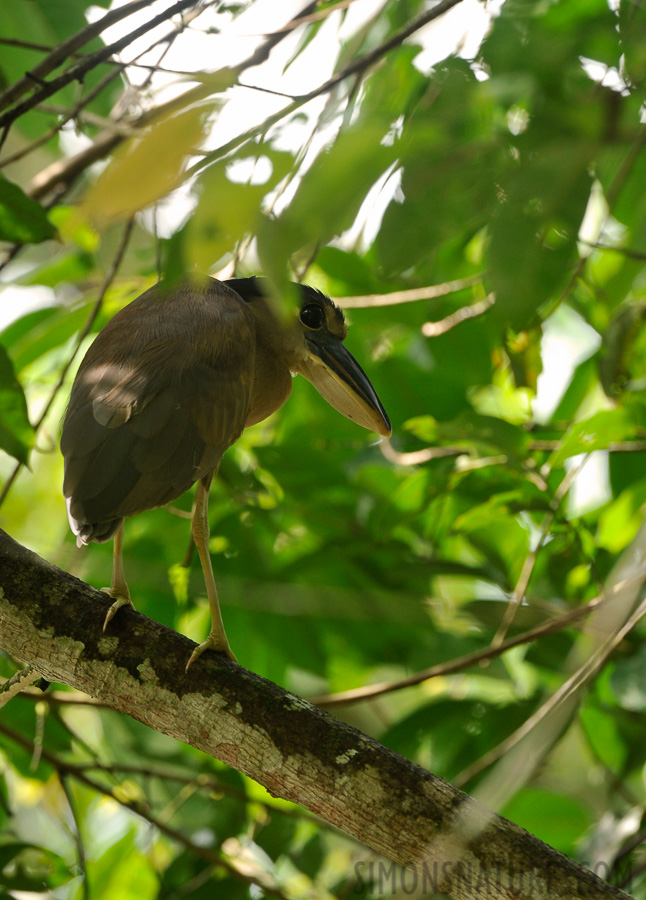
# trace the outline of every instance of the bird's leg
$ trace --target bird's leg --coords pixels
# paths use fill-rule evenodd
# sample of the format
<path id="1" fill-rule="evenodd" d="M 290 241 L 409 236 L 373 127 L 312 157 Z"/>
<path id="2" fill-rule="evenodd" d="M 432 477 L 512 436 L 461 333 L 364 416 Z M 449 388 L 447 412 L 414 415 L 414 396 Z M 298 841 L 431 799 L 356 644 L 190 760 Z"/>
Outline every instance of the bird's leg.
<path id="1" fill-rule="evenodd" d="M 113 558 L 113 564 L 111 584 L 110 588 L 102 588 L 102 591 L 110 595 L 114 600 L 107 613 L 104 621 L 103 632 L 120 607 L 128 605 L 134 607 L 125 578 L 123 563 L 123 536 L 124 524 L 123 519 L 114 537 Z"/>
<path id="2" fill-rule="evenodd" d="M 186 669 L 207 649 L 212 649 L 224 654 L 233 661 L 237 661 L 229 645 L 225 632 L 221 614 L 208 545 L 209 537 L 208 508 L 208 495 L 212 474 L 198 482 L 196 501 L 192 524 L 193 537 L 201 562 L 211 614 L 211 630 L 207 639 L 195 648 L 187 664 Z"/>

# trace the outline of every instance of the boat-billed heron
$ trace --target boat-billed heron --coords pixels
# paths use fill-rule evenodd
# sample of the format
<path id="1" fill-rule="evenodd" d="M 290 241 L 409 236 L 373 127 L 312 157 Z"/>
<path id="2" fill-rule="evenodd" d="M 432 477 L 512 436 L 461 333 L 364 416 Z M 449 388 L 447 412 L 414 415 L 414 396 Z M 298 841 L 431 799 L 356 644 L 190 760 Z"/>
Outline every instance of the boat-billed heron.
<path id="1" fill-rule="evenodd" d="M 188 277 L 167 287 L 162 281 L 125 307 L 104 327 L 86 353 L 74 381 L 62 431 L 61 449 L 65 459 L 64 491 L 70 524 L 78 546 L 115 539 L 111 588 L 104 589 L 114 600 L 106 616 L 104 630 L 119 608 L 132 603 L 124 575 L 122 549 L 124 518 L 168 503 L 198 483 L 191 529 L 204 575 L 212 622 L 210 635 L 191 655 L 187 668 L 207 647 L 234 658 L 223 625 L 208 547 L 209 530 L 207 508 L 209 487 L 225 450 L 239 438 L 244 428 L 264 420 L 284 403 L 291 393 L 292 374 L 303 374 L 335 409 L 361 426 L 387 437 L 392 432 L 388 416 L 363 370 L 343 344 L 347 331 L 342 313 L 326 295 L 306 285 L 297 285 L 301 307 L 289 318 L 281 317 L 267 298 L 264 278 L 237 278 L 222 282 L 208 277 Z"/>

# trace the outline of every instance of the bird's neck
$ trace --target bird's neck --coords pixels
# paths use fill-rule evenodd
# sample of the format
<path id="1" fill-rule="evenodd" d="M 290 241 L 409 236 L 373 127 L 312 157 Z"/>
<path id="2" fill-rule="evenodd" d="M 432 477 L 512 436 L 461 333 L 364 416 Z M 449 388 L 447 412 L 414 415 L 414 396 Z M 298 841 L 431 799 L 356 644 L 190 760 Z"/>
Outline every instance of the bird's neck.
<path id="1" fill-rule="evenodd" d="M 256 330 L 254 377 L 249 414 L 245 423 L 246 427 L 261 421 L 277 410 L 288 398 L 291 392 L 292 382 L 291 372 L 296 369 L 299 357 L 303 352 L 298 343 L 298 329 L 290 323 L 281 321 L 275 314 L 265 299 L 260 298 L 249 303 L 255 318 Z"/>

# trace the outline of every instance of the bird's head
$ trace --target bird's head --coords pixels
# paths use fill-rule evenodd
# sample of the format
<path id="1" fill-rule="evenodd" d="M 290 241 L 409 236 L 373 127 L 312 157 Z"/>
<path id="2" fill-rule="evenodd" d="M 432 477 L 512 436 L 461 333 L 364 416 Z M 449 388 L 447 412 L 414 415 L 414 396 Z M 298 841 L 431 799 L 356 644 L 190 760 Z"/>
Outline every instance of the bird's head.
<path id="1" fill-rule="evenodd" d="M 296 321 L 282 332 L 287 338 L 285 349 L 291 371 L 302 375 L 310 381 L 325 400 L 341 414 L 367 429 L 388 437 L 393 433 L 389 418 L 367 376 L 344 344 L 347 330 L 343 312 L 323 293 L 307 285 L 296 285 L 300 293 L 300 306 Z M 247 300 L 266 296 L 262 288 L 263 278 L 230 279 L 226 283 Z"/>

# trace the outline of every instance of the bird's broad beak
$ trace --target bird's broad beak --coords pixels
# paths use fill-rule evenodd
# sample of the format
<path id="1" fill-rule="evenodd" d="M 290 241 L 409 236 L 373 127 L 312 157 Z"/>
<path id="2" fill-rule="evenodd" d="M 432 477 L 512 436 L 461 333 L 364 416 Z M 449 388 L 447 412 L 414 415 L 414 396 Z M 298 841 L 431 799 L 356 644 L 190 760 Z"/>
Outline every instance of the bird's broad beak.
<path id="1" fill-rule="evenodd" d="M 317 335 L 316 339 L 305 337 L 309 356 L 298 365 L 298 372 L 308 379 L 326 401 L 344 416 L 369 430 L 374 431 L 386 437 L 390 436 L 392 432 L 391 423 L 372 385 L 358 363 L 339 339 L 330 335 Z"/>

